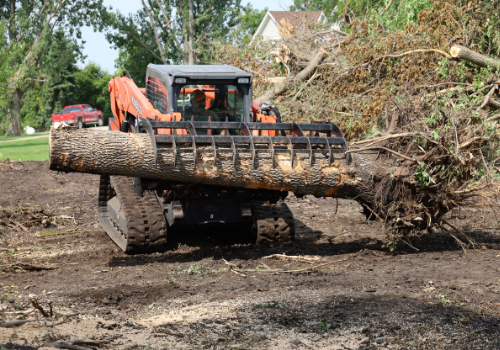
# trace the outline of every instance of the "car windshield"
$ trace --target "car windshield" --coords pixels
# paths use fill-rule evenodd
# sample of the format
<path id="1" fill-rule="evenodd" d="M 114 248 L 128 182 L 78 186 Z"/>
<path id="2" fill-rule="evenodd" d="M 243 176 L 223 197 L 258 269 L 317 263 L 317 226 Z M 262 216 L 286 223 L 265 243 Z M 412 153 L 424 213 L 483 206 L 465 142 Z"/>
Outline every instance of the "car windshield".
<path id="1" fill-rule="evenodd" d="M 76 106 L 74 107 L 67 107 L 64 109 L 64 113 L 68 113 L 77 111 L 81 111 L 81 107 L 80 106 Z"/>
<path id="2" fill-rule="evenodd" d="M 244 95 L 242 89 L 234 85 L 186 85 L 179 88 L 176 100 L 177 106 L 176 110 L 182 114 L 183 120 L 204 121 L 208 121 L 209 116 L 211 121 L 242 121 L 244 113 Z"/>

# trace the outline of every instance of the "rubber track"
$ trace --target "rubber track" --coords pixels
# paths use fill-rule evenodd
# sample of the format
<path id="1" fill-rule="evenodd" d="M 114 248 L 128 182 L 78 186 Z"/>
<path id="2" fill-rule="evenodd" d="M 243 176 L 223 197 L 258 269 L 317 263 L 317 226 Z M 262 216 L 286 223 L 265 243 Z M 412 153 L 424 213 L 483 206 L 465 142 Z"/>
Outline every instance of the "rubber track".
<path id="1" fill-rule="evenodd" d="M 111 177 L 101 176 L 100 192 L 99 197 L 99 212 L 107 211 L 107 201 L 115 196 L 117 196 L 125 213 L 128 234 L 127 237 L 119 227 L 117 223 L 108 218 L 121 233 L 121 237 L 115 239 L 124 239 L 119 245 L 127 254 L 149 253 L 160 250 L 166 245 L 166 222 L 162 211 L 154 194 L 146 191 L 141 198 L 134 190 L 132 179 L 128 177 L 115 176 Z"/>
<path id="2" fill-rule="evenodd" d="M 279 204 L 259 203 L 254 203 L 253 206 L 255 223 L 254 221 L 254 227 L 257 237 L 257 243 L 270 242 L 285 242 L 293 240 L 295 237 L 295 221 L 291 212 L 287 205 L 283 203 Z"/>

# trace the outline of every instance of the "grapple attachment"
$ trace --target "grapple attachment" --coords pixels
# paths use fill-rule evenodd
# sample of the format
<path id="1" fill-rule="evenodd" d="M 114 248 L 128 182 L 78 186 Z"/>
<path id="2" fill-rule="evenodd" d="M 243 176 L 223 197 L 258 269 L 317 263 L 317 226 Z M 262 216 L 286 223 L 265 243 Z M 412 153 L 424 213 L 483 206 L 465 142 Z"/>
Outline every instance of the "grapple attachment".
<path id="1" fill-rule="evenodd" d="M 140 132 L 146 132 L 150 135 L 155 155 L 155 163 L 157 159 L 157 151 L 159 144 L 164 148 L 171 148 L 174 153 L 174 166 L 176 166 L 177 153 L 181 151 L 192 150 L 196 162 L 198 152 L 209 152 L 214 154 L 214 165 L 216 160 L 218 152 L 232 152 L 234 165 L 239 152 L 252 152 L 252 166 L 255 167 L 255 159 L 258 152 L 271 152 L 272 156 L 273 168 L 275 164 L 274 160 L 277 153 L 286 153 L 290 154 L 292 168 L 294 166 L 294 153 L 309 153 L 311 166 L 316 153 L 328 154 L 329 166 L 334 161 L 333 154 L 342 154 L 349 160 L 348 148 L 345 138 L 337 125 L 330 122 L 290 123 L 234 122 L 190 121 L 157 121 L 149 119 L 140 118 L 138 124 Z M 170 135 L 157 134 L 157 129 L 171 129 Z M 208 130 L 207 135 L 198 135 L 196 129 Z M 212 136 L 213 130 L 221 134 Z"/>

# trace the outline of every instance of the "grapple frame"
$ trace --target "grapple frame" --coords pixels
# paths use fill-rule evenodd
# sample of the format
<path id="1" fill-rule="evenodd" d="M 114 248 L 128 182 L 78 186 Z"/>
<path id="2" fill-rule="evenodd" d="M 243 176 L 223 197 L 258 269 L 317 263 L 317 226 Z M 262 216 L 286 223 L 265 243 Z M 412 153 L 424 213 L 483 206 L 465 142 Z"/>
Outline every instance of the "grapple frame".
<path id="1" fill-rule="evenodd" d="M 196 162 L 198 152 L 209 152 L 214 154 L 214 164 L 215 164 L 218 152 L 232 152 L 234 165 L 238 152 L 252 152 L 252 167 L 255 167 L 255 157 L 257 152 L 271 152 L 273 167 L 276 153 L 289 153 L 292 167 L 294 166 L 294 153 L 310 153 L 310 165 L 312 165 L 315 153 L 329 154 L 329 167 L 333 161 L 333 154 L 343 154 L 349 160 L 348 147 L 342 132 L 336 124 L 329 122 L 317 122 L 313 120 L 309 123 L 278 123 L 244 122 L 178 121 L 157 121 L 147 118 L 138 118 L 138 132 L 146 132 L 150 135 L 156 163 L 158 155 L 158 145 L 165 145 L 174 152 L 174 168 L 176 164 L 178 150 L 192 150 Z M 219 130 L 225 131 L 226 135 L 197 135 L 196 129 Z M 157 129 L 171 129 L 171 135 L 157 134 Z M 280 134 L 283 136 L 266 136 Z"/>

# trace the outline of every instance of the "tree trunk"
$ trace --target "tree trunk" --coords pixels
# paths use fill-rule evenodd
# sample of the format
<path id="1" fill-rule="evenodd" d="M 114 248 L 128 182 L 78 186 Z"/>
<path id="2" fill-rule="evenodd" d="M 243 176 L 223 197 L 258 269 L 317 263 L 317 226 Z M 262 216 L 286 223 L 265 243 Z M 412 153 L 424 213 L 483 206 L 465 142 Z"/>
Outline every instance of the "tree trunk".
<path id="1" fill-rule="evenodd" d="M 146 134 L 136 134 L 116 132 L 99 132 L 69 128 L 52 128 L 50 138 L 50 169 L 55 171 L 82 172 L 97 174 L 118 175 L 232 187 L 287 191 L 291 191 L 299 195 L 314 195 L 320 197 L 356 198 L 359 202 L 370 204 L 375 201 L 375 180 L 395 170 L 381 156 L 376 162 L 377 152 L 367 154 L 355 153 L 349 162 L 344 154 L 334 154 L 334 161 L 328 166 L 328 156 L 321 153 L 314 153 L 311 167 L 309 153 L 295 153 L 293 168 L 291 164 L 290 152 L 275 154 L 274 167 L 269 149 L 256 151 L 255 167 L 252 167 L 252 152 L 238 151 L 235 165 L 233 165 L 233 151 L 218 149 L 215 161 L 213 152 L 208 149 L 198 151 L 196 162 L 190 144 L 183 148 L 178 144 L 175 160 L 172 148 L 158 148 L 158 160 L 155 165 L 154 153 L 150 137 Z"/>
<path id="2" fill-rule="evenodd" d="M 189 45 L 188 49 L 189 61 L 189 65 L 193 65 L 195 64 L 194 53 L 194 44 L 193 46 L 194 38 L 194 17 L 193 4 L 193 0 L 188 0 L 189 6 L 189 20 L 188 29 L 189 39 L 188 41 Z"/>
<path id="3" fill-rule="evenodd" d="M 188 45 L 189 47 L 188 38 L 188 30 L 187 28 L 188 24 L 188 20 L 186 19 L 184 6 L 183 1 L 184 0 L 179 0 L 178 7 L 178 11 L 181 21 L 182 28 L 183 44 L 182 51 L 183 49 L 183 64 L 185 65 L 189 64 L 189 54 Z"/>
<path id="4" fill-rule="evenodd" d="M 15 89 L 13 93 L 10 111 L 10 123 L 9 134 L 10 136 L 21 135 L 22 131 L 20 120 L 21 100 L 21 93 L 19 89 Z"/>
<path id="5" fill-rule="evenodd" d="M 455 45 L 450 48 L 450 53 L 453 58 L 463 59 L 483 67 L 491 66 L 495 70 L 500 69 L 500 61 L 491 58 L 484 55 L 478 53 L 463 46 L 459 45 Z"/>

